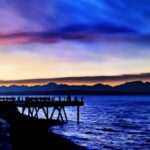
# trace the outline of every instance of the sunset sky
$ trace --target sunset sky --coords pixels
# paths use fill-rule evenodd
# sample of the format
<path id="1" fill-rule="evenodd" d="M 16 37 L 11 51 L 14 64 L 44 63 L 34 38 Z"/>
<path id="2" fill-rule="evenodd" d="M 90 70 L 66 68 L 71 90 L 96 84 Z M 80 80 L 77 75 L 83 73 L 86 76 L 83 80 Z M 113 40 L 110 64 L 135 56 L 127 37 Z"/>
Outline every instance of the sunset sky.
<path id="1" fill-rule="evenodd" d="M 98 82 L 114 85 L 122 82 L 138 80 L 150 81 L 150 0 L 74 0 L 76 1 L 68 0 L 0 0 L 0 81 L 0 85 L 17 84 L 44 84 L 50 81 L 54 81 L 59 83 L 78 84 L 94 84 Z M 92 79 L 86 79 L 79 78 L 77 81 L 74 77 L 86 77 L 92 75 Z M 73 77 L 69 80 L 63 77 Z M 108 76 L 107 80 L 103 78 L 104 76 Z M 133 76 L 129 79 L 127 75 Z M 49 78 L 62 78 L 60 79 L 51 79 Z M 123 79 L 121 75 L 125 75 Z M 97 80 L 97 76 L 100 78 Z"/>

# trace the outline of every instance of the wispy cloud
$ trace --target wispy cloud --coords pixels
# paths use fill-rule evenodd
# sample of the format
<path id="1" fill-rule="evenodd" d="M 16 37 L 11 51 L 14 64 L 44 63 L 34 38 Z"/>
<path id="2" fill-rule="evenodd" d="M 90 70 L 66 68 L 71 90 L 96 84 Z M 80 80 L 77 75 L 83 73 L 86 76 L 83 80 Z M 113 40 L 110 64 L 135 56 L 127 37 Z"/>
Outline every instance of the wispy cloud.
<path id="1" fill-rule="evenodd" d="M 0 85 L 33 85 L 41 85 L 46 84 L 50 82 L 54 82 L 60 84 L 78 85 L 84 85 L 82 84 L 89 85 L 93 85 L 99 83 L 107 84 L 112 85 L 117 85 L 125 82 L 134 81 L 150 81 L 150 73 L 145 73 L 141 74 L 132 74 L 126 75 L 108 76 L 92 76 L 78 77 L 74 77 L 56 78 L 35 79 L 21 80 L 7 80 L 3 81 L 3 80 L 0 81 Z"/>
<path id="2" fill-rule="evenodd" d="M 34 42 L 49 43 L 59 41 L 60 39 L 81 40 L 86 40 L 90 41 L 95 40 L 110 40 L 114 41 L 114 39 L 119 40 L 138 41 L 149 42 L 149 36 L 150 32 L 149 27 L 150 23 L 149 22 L 150 17 L 149 12 L 149 8 L 150 2 L 145 0 L 136 2 L 134 1 L 126 0 L 115 1 L 111 2 L 107 1 L 89 0 L 88 1 L 78 0 L 74 2 L 69 0 L 42 0 L 44 1 L 36 0 L 32 0 L 28 2 L 24 1 L 16 0 L 13 1 L 9 0 L 6 1 L 4 0 L 0 2 L 0 26 L 1 24 L 0 33 L 0 37 L 1 43 L 7 44 L 12 43 L 23 43 Z"/>
<path id="3" fill-rule="evenodd" d="M 28 1 L 22 0 L 1 0 L 0 3 L 0 70 L 0 79 L 9 80 L 21 79 L 58 77 L 81 76 L 117 75 L 120 74 L 131 74 L 143 72 L 150 72 L 149 68 L 150 64 L 149 57 L 150 59 L 150 8 L 149 10 L 150 1 L 146 0 L 138 1 L 132 0 L 116 0 L 112 1 L 100 0 L 78 0 L 74 1 L 68 0 L 32 0 Z"/>

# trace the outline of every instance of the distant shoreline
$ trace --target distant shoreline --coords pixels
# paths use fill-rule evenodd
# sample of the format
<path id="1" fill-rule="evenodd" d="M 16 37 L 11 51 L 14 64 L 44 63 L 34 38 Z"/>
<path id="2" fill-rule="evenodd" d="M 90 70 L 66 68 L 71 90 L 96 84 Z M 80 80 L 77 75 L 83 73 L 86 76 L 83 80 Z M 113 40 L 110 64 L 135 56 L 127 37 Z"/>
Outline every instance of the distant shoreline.
<path id="1" fill-rule="evenodd" d="M 82 85 L 77 85 L 79 86 L 71 85 L 66 85 L 53 83 L 49 83 L 46 85 L 27 86 L 23 86 L 12 85 L 8 87 L 4 86 L 0 86 L 0 95 L 71 95 L 69 94 L 74 95 L 150 95 L 150 82 L 147 82 L 135 81 L 133 82 L 127 82 L 123 84 L 113 87 L 108 85 L 98 84 L 92 85 L 94 86 Z"/>

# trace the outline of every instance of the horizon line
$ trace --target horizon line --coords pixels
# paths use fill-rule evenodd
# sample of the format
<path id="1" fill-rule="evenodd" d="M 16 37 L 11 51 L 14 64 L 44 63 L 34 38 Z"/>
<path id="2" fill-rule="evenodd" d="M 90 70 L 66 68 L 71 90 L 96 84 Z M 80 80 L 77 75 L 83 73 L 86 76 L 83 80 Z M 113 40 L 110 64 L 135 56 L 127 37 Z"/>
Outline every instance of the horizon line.
<path id="1" fill-rule="evenodd" d="M 141 73 L 137 74 L 127 74 L 115 75 L 111 75 L 93 76 L 84 76 L 66 77 L 48 78 L 44 78 L 28 79 L 10 80 L 0 80 L 0 86 L 5 85 L 39 85 L 43 85 L 47 84 L 51 82 L 55 82 L 57 84 L 77 85 L 94 85 L 99 83 L 108 85 L 113 86 L 121 84 L 126 82 L 135 81 L 141 81 L 145 82 L 150 81 L 150 73 Z"/>
<path id="2" fill-rule="evenodd" d="M 150 83 L 150 81 L 142 81 L 138 80 L 136 81 L 124 82 L 124 83 L 113 86 L 111 85 L 99 83 L 91 85 L 81 84 L 83 85 L 75 85 L 63 84 L 59 84 L 54 82 L 50 82 L 46 84 L 40 85 L 30 85 L 32 86 L 28 85 L 14 85 L 16 84 L 7 86 L 1 86 L 0 84 L 0 88 L 3 87 L 7 87 L 8 88 L 13 86 L 22 87 L 23 86 L 27 87 L 31 88 L 29 87 L 42 86 L 47 86 L 49 84 L 55 84 L 59 86 L 63 85 L 67 86 L 71 86 L 69 87 L 74 86 L 87 86 L 92 87 L 96 85 L 101 85 L 108 86 L 114 88 L 121 85 L 128 83 L 140 82 L 145 84 L 146 83 Z"/>

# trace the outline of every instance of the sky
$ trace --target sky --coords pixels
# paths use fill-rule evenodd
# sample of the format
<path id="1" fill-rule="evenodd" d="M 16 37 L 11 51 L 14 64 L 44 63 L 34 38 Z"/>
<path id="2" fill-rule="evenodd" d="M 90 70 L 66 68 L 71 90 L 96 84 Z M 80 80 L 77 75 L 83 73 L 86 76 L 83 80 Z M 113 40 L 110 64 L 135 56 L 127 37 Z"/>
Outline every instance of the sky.
<path id="1" fill-rule="evenodd" d="M 0 84 L 18 84 L 17 80 L 19 80 L 19 84 L 31 84 L 44 83 L 51 81 L 62 83 L 75 84 L 94 84 L 98 82 L 114 85 L 122 82 L 138 80 L 146 81 L 150 81 L 150 27 L 150 1 L 146 0 L 78 0 L 74 1 L 68 0 L 10 0 L 1 0 L 0 3 Z M 97 80 L 97 77 L 105 77 L 103 76 L 109 77 L 109 80 Z M 88 76 L 92 77 L 92 81 L 85 80 L 83 81 L 81 77 L 88 77 Z M 126 78 L 119 80 L 124 75 L 131 75 L 132 79 Z M 65 77 L 73 77 L 69 81 Z M 75 77 L 80 77 L 80 80 L 76 81 Z M 54 80 L 54 78 L 59 78 L 58 80 Z"/>

